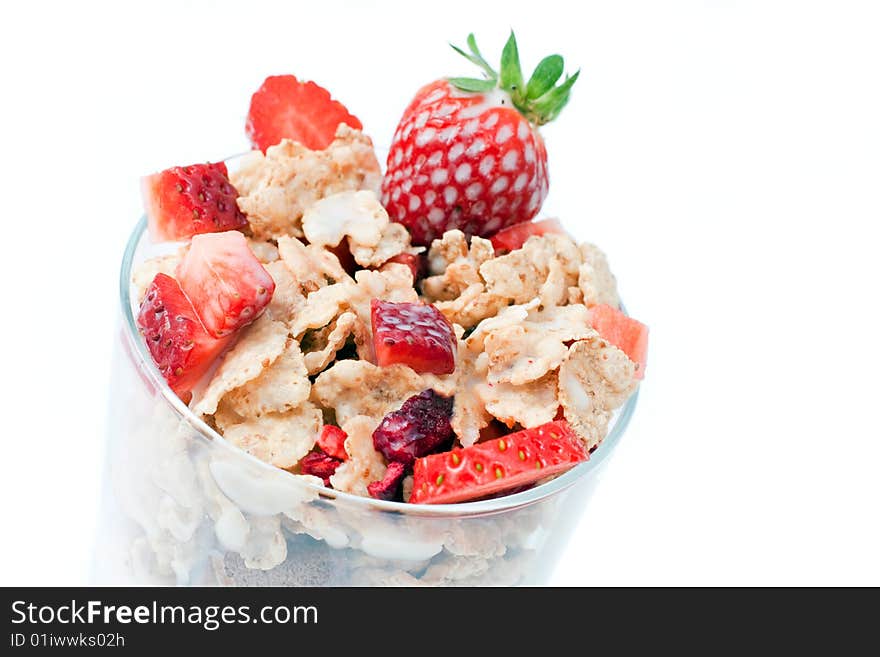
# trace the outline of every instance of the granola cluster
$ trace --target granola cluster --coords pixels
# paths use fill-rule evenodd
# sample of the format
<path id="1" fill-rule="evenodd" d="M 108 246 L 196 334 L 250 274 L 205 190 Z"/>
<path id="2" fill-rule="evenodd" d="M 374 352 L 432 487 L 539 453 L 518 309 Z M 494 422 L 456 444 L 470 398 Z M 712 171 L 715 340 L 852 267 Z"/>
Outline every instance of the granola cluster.
<path id="1" fill-rule="evenodd" d="M 616 284 L 603 252 L 591 244 L 578 244 L 562 233 L 533 236 L 512 253 L 496 254 L 490 241 L 450 229 L 426 249 L 412 246 L 407 228 L 391 221 L 377 196 L 381 175 L 370 139 L 343 124 L 329 148 L 314 152 L 291 140 L 250 155 L 231 179 L 241 195 L 237 203 L 249 220 L 248 245 L 277 284 L 270 304 L 258 319 L 246 327 L 190 402 L 193 412 L 205 419 L 233 445 L 270 464 L 299 475 L 301 460 L 313 450 L 324 423 L 344 429 L 347 458 L 329 479 L 333 489 L 361 495 L 386 473 L 386 461 L 373 445 L 372 434 L 384 417 L 427 388 L 454 399 L 452 423 L 457 445 L 470 446 L 501 424 L 509 428 L 530 428 L 564 417 L 590 449 L 603 440 L 613 411 L 625 401 L 637 384 L 635 363 L 591 328 L 589 309 L 598 304 L 619 305 Z M 455 371 L 446 375 L 420 374 L 405 365 L 377 366 L 372 344 L 371 301 L 432 303 L 452 324 L 457 344 Z M 167 255 L 144 263 L 132 283 L 141 294 L 156 272 L 173 271 L 180 255 Z M 394 259 L 414 255 L 426 261 L 426 277 L 415 281 L 415 269 Z M 345 251 L 354 263 L 338 257 Z M 409 476 L 402 487 L 413 486 Z"/>

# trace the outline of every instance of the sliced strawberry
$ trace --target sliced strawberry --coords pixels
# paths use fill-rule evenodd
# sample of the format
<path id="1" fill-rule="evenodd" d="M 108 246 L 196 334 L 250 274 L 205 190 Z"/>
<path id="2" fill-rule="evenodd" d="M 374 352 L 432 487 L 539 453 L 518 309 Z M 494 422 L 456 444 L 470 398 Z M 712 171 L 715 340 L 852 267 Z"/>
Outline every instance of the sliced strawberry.
<path id="1" fill-rule="evenodd" d="M 339 427 L 332 425 L 324 425 L 317 441 L 318 446 L 327 454 L 332 457 L 343 461 L 348 459 L 348 455 L 345 449 L 344 444 L 347 437 L 347 433 Z"/>
<path id="2" fill-rule="evenodd" d="M 362 128 L 361 122 L 340 103 L 332 99 L 329 92 L 313 82 L 301 82 L 293 75 L 269 76 L 252 97 L 246 125 L 246 131 L 254 147 L 263 151 L 285 138 L 294 140 L 313 150 L 323 150 L 333 141 L 338 125 L 344 123 L 358 130 Z"/>
<path id="3" fill-rule="evenodd" d="M 419 373 L 448 374 L 455 370 L 456 339 L 451 324 L 437 308 L 430 304 L 414 303 L 396 303 L 373 299 L 371 306 L 371 317 L 377 365 L 386 366 L 398 363 L 406 365 Z"/>
<path id="4" fill-rule="evenodd" d="M 549 233 L 565 234 L 565 230 L 557 219 L 545 219 L 537 222 L 523 222 L 503 229 L 490 238 L 496 253 L 508 252 L 521 248 L 530 237 L 543 235 Z"/>
<path id="5" fill-rule="evenodd" d="M 238 193 L 229 180 L 226 165 L 222 162 L 170 168 L 142 179 L 142 191 L 151 239 L 156 242 L 184 240 L 196 234 L 210 233 L 243 228 L 249 224 L 237 204 Z"/>
<path id="6" fill-rule="evenodd" d="M 330 478 L 343 461 L 334 458 L 319 450 L 308 454 L 300 461 L 299 465 L 301 474 L 316 476 L 322 479 L 326 487 L 331 485 Z"/>
<path id="7" fill-rule="evenodd" d="M 181 287 L 191 301 L 208 332 L 217 338 L 227 335 L 255 320 L 270 301 L 274 292 L 275 282 L 250 249 L 244 236 L 236 231 L 229 232 L 194 236 L 189 249 L 177 267 L 176 274 Z"/>
<path id="8" fill-rule="evenodd" d="M 556 421 L 521 431 L 493 440 L 458 449 L 417 459 L 414 465 L 414 486 L 410 502 L 440 504 L 473 500 L 528 485 L 544 478 L 558 474 L 589 458 L 583 443 L 565 421 Z"/>
<path id="9" fill-rule="evenodd" d="M 644 378 L 647 356 L 649 331 L 647 326 L 628 316 L 618 309 L 606 304 L 599 304 L 590 309 L 591 325 L 604 338 L 623 351 L 637 365 L 636 378 Z"/>
<path id="10" fill-rule="evenodd" d="M 368 484 L 367 489 L 370 496 L 374 498 L 389 501 L 397 497 L 401 483 L 405 475 L 406 467 L 403 463 L 393 462 L 388 465 L 383 480 L 376 481 Z"/>
<path id="11" fill-rule="evenodd" d="M 414 283 L 420 279 L 423 273 L 423 267 L 424 263 L 422 257 L 419 255 L 408 253 L 403 253 L 389 259 L 386 263 L 383 263 L 382 267 L 388 264 L 394 263 L 407 265 L 412 271 Z"/>
<path id="12" fill-rule="evenodd" d="M 201 378 L 229 342 L 229 338 L 217 339 L 208 334 L 190 301 L 183 292 L 175 279 L 160 273 L 153 280 L 140 307 L 137 323 L 155 364 L 174 392 L 184 398 Z"/>

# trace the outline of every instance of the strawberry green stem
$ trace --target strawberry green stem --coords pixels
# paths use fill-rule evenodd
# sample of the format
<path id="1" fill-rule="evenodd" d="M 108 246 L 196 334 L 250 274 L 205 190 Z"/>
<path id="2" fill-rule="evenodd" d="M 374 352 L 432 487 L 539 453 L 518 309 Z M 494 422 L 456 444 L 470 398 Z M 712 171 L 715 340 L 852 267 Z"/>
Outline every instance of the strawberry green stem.
<path id="1" fill-rule="evenodd" d="M 579 76 L 579 70 L 570 76 L 566 75 L 561 83 L 557 84 L 564 72 L 564 59 L 556 54 L 546 57 L 540 61 L 527 82 L 523 78 L 515 34 L 512 30 L 502 52 L 500 68 L 497 72 L 489 65 L 477 46 L 474 34 L 469 34 L 467 38 L 468 51 L 450 44 L 455 51 L 483 70 L 483 78 L 454 77 L 448 80 L 454 86 L 465 92 L 484 93 L 496 88 L 504 90 L 509 94 L 514 105 L 534 125 L 543 125 L 555 119 L 569 101 L 571 89 Z"/>

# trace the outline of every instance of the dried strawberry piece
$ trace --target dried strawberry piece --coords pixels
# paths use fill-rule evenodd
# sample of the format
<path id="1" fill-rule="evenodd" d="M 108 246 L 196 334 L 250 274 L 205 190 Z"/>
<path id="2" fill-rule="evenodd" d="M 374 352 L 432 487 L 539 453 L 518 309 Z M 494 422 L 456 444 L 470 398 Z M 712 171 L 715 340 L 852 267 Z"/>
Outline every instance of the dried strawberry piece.
<path id="1" fill-rule="evenodd" d="M 377 365 L 384 366 L 403 363 L 419 373 L 450 374 L 455 370 L 456 339 L 451 324 L 437 308 L 430 304 L 416 303 L 397 303 L 373 299 L 371 305 L 371 320 L 373 332 L 373 340 Z"/>
<path id="2" fill-rule="evenodd" d="M 373 434 L 374 447 L 389 460 L 409 465 L 417 458 L 449 447 L 453 438 L 451 423 L 454 398 L 441 396 L 431 388 L 406 400 L 400 409 L 385 416 Z"/>
<path id="3" fill-rule="evenodd" d="M 348 455 L 345 449 L 344 444 L 347 437 L 347 433 L 339 427 L 327 424 L 323 427 L 320 435 L 317 441 L 318 446 L 328 455 L 339 460 L 344 461 L 348 459 Z"/>
<path id="4" fill-rule="evenodd" d="M 389 501 L 395 499 L 400 491 L 400 486 L 406 471 L 406 467 L 403 463 L 397 462 L 391 462 L 388 466 L 382 480 L 370 483 L 367 487 L 368 492 L 371 497 L 382 500 Z"/>
<path id="5" fill-rule="evenodd" d="M 326 486 L 330 486 L 330 478 L 342 462 L 341 460 L 331 457 L 322 451 L 315 451 L 305 456 L 300 462 L 300 474 L 311 475 L 321 478 Z"/>

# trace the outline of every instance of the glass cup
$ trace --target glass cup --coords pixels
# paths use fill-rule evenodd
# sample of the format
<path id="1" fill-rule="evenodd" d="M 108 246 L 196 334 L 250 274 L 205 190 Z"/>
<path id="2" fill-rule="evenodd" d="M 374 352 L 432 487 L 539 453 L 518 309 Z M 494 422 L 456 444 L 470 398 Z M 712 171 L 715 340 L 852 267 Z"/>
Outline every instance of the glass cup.
<path id="1" fill-rule="evenodd" d="M 139 220 L 124 253 L 120 277 L 121 323 L 114 356 L 104 490 L 93 572 L 95 584 L 181 584 L 315 586 L 370 585 L 532 585 L 546 583 L 614 447 L 621 438 L 637 403 L 637 390 L 615 415 L 606 438 L 585 462 L 547 482 L 513 495 L 460 504 L 416 505 L 365 498 L 317 486 L 264 463 L 233 446 L 197 416 L 166 386 L 137 330 L 131 275 L 136 264 L 160 252 L 146 234 L 146 218 Z"/>

